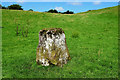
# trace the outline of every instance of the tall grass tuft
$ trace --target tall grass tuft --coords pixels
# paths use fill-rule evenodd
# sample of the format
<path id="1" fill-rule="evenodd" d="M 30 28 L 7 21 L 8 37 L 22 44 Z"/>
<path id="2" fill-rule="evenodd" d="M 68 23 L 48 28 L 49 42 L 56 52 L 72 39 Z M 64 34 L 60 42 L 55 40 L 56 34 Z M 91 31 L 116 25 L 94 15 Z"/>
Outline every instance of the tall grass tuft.
<path id="1" fill-rule="evenodd" d="M 23 25 L 22 35 L 24 38 L 24 27 Z"/>
<path id="2" fill-rule="evenodd" d="M 26 37 L 28 36 L 28 28 L 27 26 L 25 33 Z"/>
<path id="3" fill-rule="evenodd" d="M 17 25 L 16 33 L 17 37 L 19 33 L 18 31 L 18 27 Z"/>
<path id="4" fill-rule="evenodd" d="M 74 32 L 73 34 L 72 32 L 72 38 L 78 38 L 79 37 L 79 33 Z"/>

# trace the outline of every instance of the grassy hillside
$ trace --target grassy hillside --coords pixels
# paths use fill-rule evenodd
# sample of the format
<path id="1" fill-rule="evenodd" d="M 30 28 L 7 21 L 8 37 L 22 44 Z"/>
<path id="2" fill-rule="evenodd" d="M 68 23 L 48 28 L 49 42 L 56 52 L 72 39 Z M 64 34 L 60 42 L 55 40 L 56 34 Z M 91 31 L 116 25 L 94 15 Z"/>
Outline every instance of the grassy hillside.
<path id="1" fill-rule="evenodd" d="M 114 78 L 118 77 L 118 7 L 116 6 L 117 7 L 113 7 L 99 10 L 95 10 L 81 13 L 68 15 L 64 14 L 45 13 L 37 12 L 26 11 L 10 10 L 2 10 L 2 62 L 3 62 L 2 66 L 3 78 L 61 78 L 107 78 L 105 77 Z M 53 66 L 53 65 L 46 67 L 42 67 L 41 65 L 37 65 L 35 60 L 36 58 L 36 49 L 38 45 L 39 36 L 39 30 L 45 28 L 61 28 L 65 31 L 67 44 L 70 53 L 71 59 L 63 68 L 61 68 L 57 66 Z M 24 31 L 28 30 L 28 33 L 27 37 L 23 37 L 22 33 L 23 29 Z M 18 31 L 19 33 L 17 37 L 16 32 L 16 31 L 18 25 Z M 24 30 L 23 28 L 24 25 Z"/>

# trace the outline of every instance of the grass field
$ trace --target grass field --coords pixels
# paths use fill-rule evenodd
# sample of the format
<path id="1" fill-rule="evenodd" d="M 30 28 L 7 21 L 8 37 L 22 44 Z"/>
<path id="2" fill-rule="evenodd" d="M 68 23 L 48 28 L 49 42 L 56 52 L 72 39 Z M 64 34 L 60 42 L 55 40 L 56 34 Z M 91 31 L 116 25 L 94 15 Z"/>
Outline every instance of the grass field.
<path id="1" fill-rule="evenodd" d="M 2 70 L 3 78 L 114 78 L 118 77 L 118 6 L 114 6 L 116 7 L 113 7 L 97 10 L 86 12 L 74 14 L 67 15 L 67 14 L 46 13 L 40 12 L 23 11 L 13 10 L 2 10 Z M 41 65 L 37 65 L 36 62 L 36 49 L 38 45 L 39 36 L 39 30 L 44 28 L 61 28 L 65 31 L 67 44 L 70 53 L 71 59 L 64 67 L 53 66 L 53 65 L 46 67 L 42 67 Z M 23 36 L 21 31 L 25 31 L 28 30 L 28 34 L 27 37 Z M 18 36 L 16 35 L 17 27 L 18 25 Z M 27 33 L 22 33 L 25 34 Z"/>

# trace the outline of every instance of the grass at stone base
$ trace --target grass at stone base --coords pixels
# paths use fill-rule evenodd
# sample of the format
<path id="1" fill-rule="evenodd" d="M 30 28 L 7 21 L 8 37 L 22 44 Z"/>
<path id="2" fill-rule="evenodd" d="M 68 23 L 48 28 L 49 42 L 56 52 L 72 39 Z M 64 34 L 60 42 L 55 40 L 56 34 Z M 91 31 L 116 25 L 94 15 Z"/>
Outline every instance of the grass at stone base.
<path id="1" fill-rule="evenodd" d="M 69 15 L 46 13 L 31 12 L 27 11 L 6 10 L 2 10 L 2 63 L 2 70 L 3 78 L 114 78 L 118 77 L 118 21 L 118 13 L 117 8 L 119 7 L 111 7 L 113 8 L 109 8 L 91 12 L 77 14 Z M 38 45 L 39 35 L 38 37 L 39 30 L 44 28 L 61 28 L 65 31 L 67 44 L 71 58 L 71 59 L 63 68 L 51 65 L 52 66 L 44 67 L 36 64 L 36 49 Z M 22 33 L 23 25 L 25 30 L 27 26 L 28 28 L 28 37 L 23 37 Z M 20 30 L 20 26 L 22 30 L 18 32 L 21 33 L 16 36 L 16 29 L 17 25 Z"/>

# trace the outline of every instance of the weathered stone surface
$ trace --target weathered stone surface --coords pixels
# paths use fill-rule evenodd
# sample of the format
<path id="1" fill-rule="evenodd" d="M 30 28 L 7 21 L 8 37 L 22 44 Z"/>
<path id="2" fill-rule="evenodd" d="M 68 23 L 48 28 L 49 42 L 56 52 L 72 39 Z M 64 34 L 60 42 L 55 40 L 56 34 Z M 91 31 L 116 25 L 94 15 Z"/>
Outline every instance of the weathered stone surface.
<path id="1" fill-rule="evenodd" d="M 46 29 L 40 30 L 39 35 L 39 44 L 37 49 L 37 53 L 36 60 L 37 64 L 41 64 L 43 66 L 50 66 L 48 65 L 52 64 L 60 66 L 64 66 L 62 65 L 67 63 L 67 62 L 70 58 L 70 57 L 66 43 L 65 35 L 63 30 L 60 28 L 53 28 L 51 29 Z"/>

